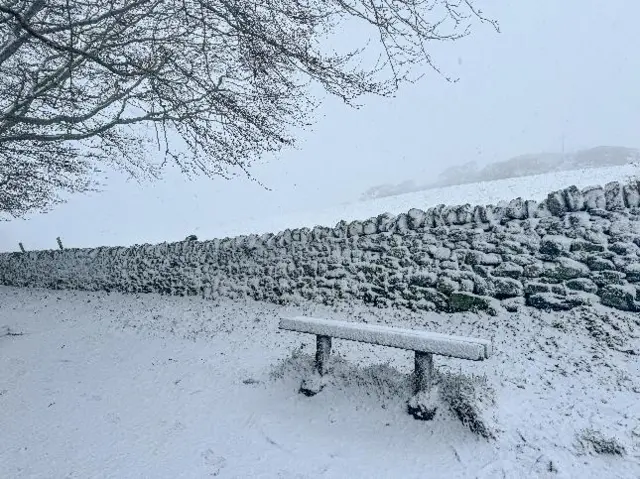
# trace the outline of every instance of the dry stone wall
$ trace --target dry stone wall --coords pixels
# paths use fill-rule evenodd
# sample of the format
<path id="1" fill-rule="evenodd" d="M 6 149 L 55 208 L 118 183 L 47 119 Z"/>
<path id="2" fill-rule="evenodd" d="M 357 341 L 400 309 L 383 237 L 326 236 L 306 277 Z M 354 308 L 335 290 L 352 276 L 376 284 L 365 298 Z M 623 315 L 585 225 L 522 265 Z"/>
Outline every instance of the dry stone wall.
<path id="1" fill-rule="evenodd" d="M 354 300 L 385 307 L 391 306 L 440 311 L 483 310 L 493 314 L 503 308 L 513 312 L 526 305 L 547 310 L 565 310 L 598 302 L 621 310 L 640 311 L 640 181 L 618 182 L 580 189 L 574 186 L 552 193 L 541 203 L 520 198 L 492 206 L 438 206 L 427 210 L 413 209 L 397 216 L 386 214 L 365 221 L 341 222 L 333 228 L 321 227 L 286 230 L 277 234 L 253 235 L 200 242 L 191 240 L 168 244 L 0 254 L 0 281 L 3 285 L 129 292 L 154 292 L 173 295 L 200 295 L 204 297 L 250 298 L 279 303 L 294 302 L 302 298 L 327 304 Z"/>

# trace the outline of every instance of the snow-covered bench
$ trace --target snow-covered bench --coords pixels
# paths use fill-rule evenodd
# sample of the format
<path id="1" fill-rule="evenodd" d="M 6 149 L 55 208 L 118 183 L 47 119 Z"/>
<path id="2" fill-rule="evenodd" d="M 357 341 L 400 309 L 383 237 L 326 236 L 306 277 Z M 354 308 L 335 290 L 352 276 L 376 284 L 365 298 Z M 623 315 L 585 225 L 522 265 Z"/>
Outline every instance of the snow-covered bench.
<path id="1" fill-rule="evenodd" d="M 492 353 L 492 344 L 488 340 L 423 331 L 352 322 L 305 317 L 281 318 L 279 329 L 313 334 L 317 336 L 316 351 L 316 369 L 319 376 L 324 376 L 331 349 L 331 338 L 337 338 L 415 351 L 414 392 L 416 396 L 422 393 L 429 393 L 433 383 L 433 354 L 476 361 L 486 360 Z M 312 395 L 320 391 L 323 382 L 318 387 L 301 389 L 306 395 Z"/>

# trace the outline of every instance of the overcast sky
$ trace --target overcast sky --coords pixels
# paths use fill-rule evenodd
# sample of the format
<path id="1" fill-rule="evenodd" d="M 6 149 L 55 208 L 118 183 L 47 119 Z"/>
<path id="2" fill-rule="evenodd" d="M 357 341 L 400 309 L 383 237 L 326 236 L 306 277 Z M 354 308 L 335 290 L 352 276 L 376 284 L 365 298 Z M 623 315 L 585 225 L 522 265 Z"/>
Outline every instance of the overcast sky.
<path id="1" fill-rule="evenodd" d="M 460 79 L 453 85 L 433 72 L 415 85 L 405 85 L 395 99 L 363 98 L 364 107 L 356 111 L 331 98 L 319 109 L 315 128 L 301 135 L 299 150 L 284 152 L 279 160 L 254 167 L 253 174 L 273 190 L 269 192 L 242 177 L 232 181 L 203 179 L 189 182 L 171 171 L 162 182 L 142 185 L 114 177 L 100 194 L 76 197 L 47 215 L 34 215 L 30 219 L 0 223 L 0 250 L 15 250 L 19 240 L 29 249 L 52 248 L 58 235 L 68 247 L 101 244 L 128 244 L 183 239 L 187 234 L 214 231 L 214 225 L 241 219 L 323 207 L 356 200 L 364 190 L 374 185 L 411 179 L 427 183 L 446 167 L 471 160 L 483 164 L 526 153 L 561 150 L 564 136 L 567 150 L 604 145 L 640 147 L 640 57 L 638 53 L 640 4 L 637 0 L 532 0 L 527 1 L 476 0 L 476 5 L 501 23 L 500 35 L 488 26 L 477 25 L 470 38 L 436 47 L 435 59 L 447 73 Z"/>

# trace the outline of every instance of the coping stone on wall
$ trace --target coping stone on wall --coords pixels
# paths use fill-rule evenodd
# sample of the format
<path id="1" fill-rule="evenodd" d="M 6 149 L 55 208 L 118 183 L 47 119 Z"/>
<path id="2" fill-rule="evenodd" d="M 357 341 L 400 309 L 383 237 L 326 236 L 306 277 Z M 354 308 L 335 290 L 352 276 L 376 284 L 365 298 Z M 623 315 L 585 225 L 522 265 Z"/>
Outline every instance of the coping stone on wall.
<path id="1" fill-rule="evenodd" d="M 619 182 L 610 182 L 605 185 L 605 208 L 609 211 L 621 211 L 625 209 L 625 204 L 622 187 Z"/>
<path id="2" fill-rule="evenodd" d="M 408 220 L 408 224 L 409 228 L 413 230 L 417 230 L 421 229 L 424 225 L 426 216 L 426 213 L 422 210 L 416 208 L 412 208 L 407 212 Z"/>
<path id="3" fill-rule="evenodd" d="M 594 185 L 592 186 L 588 186 L 582 189 L 583 196 L 585 200 L 586 209 L 590 211 L 593 210 L 606 210 L 606 202 L 604 189 L 598 185 Z"/>
<path id="4" fill-rule="evenodd" d="M 623 185 L 623 192 L 625 200 L 626 205 L 630 208 L 635 208 L 640 206 L 640 181 L 627 184 Z"/>

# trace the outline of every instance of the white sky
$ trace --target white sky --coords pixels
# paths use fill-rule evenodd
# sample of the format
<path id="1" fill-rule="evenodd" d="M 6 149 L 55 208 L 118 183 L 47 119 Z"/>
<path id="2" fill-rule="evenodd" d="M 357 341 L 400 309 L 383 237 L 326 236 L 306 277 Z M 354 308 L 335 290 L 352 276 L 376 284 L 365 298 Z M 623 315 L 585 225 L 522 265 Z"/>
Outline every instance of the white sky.
<path id="1" fill-rule="evenodd" d="M 162 182 L 142 185 L 114 178 L 102 193 L 75 197 L 51 213 L 0 224 L 0 251 L 15 250 L 21 240 L 27 249 L 54 248 L 56 235 L 69 247 L 79 247 L 103 239 L 103 244 L 128 244 L 180 239 L 203 228 L 211 232 L 211 225 L 324 207 L 356 200 L 369 186 L 412 179 L 426 183 L 446 167 L 472 160 L 482 164 L 526 153 L 561 150 L 564 135 L 567 150 L 604 145 L 637 147 L 640 128 L 640 29 L 636 26 L 640 13 L 638 0 L 540 0 L 532 1 L 476 0 L 476 5 L 500 22 L 502 33 L 497 35 L 489 26 L 477 25 L 472 35 L 464 40 L 436 46 L 435 59 L 447 74 L 461 78 L 457 84 L 450 84 L 433 72 L 414 85 L 405 85 L 395 99 L 363 98 L 361 110 L 353 110 L 330 98 L 319 111 L 314 129 L 301 134 L 299 149 L 282 153 L 281 158 L 255 167 L 252 173 L 274 191 L 267 191 L 247 180 L 199 179 L 191 182 L 170 171 Z"/>

